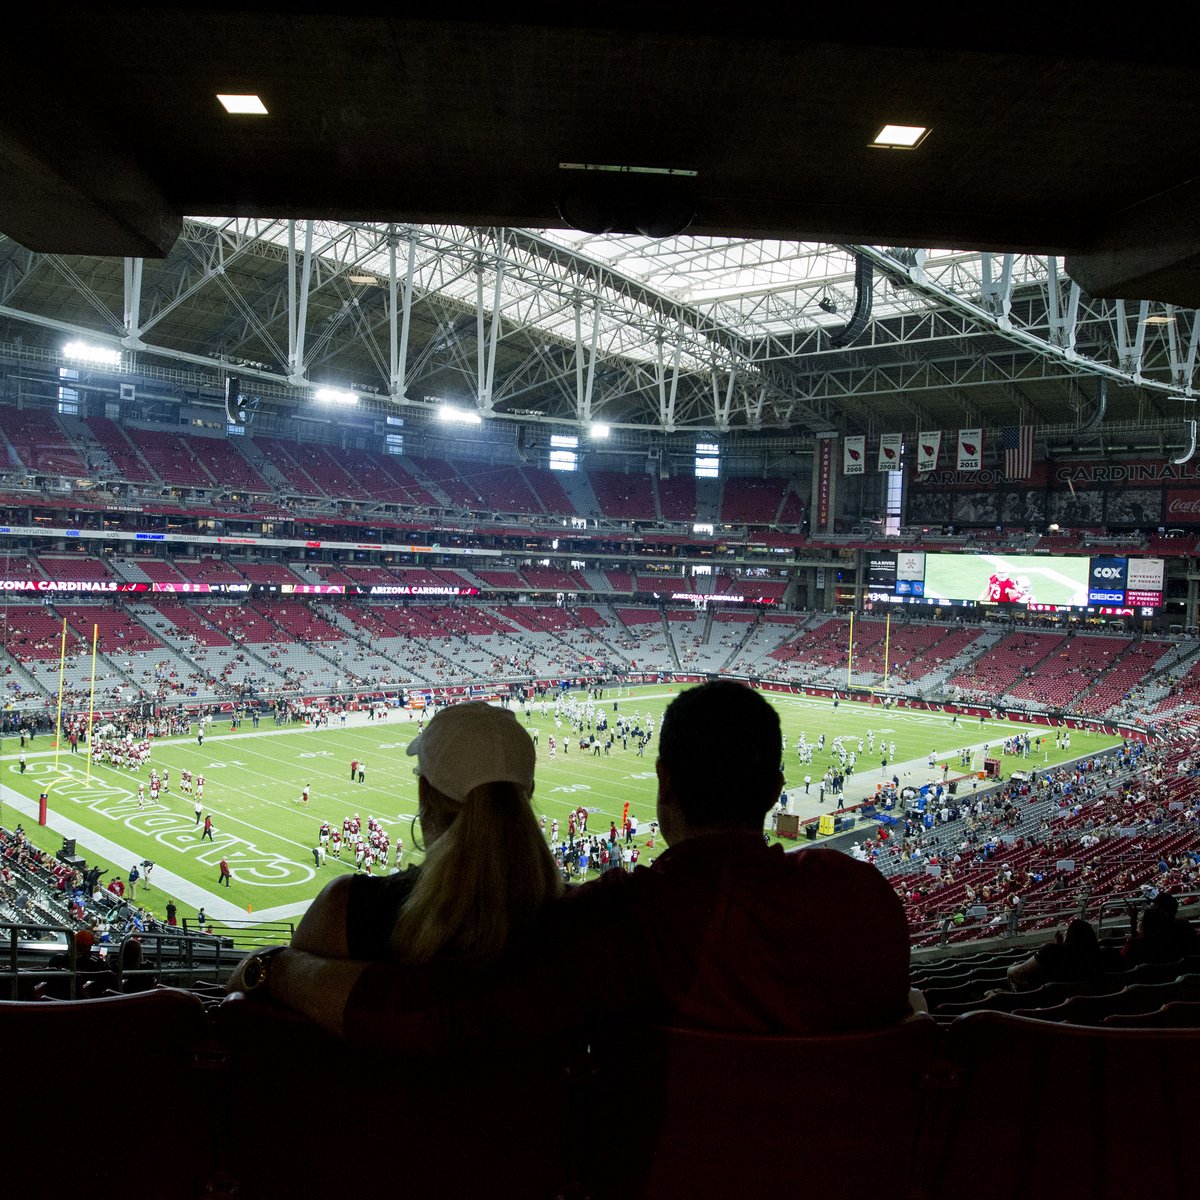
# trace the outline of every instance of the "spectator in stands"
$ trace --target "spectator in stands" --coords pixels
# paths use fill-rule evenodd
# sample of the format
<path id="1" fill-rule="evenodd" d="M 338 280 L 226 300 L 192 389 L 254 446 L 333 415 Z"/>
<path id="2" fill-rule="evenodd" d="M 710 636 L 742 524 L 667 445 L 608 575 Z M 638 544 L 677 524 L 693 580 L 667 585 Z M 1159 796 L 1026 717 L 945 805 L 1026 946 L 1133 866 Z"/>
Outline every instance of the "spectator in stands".
<path id="1" fill-rule="evenodd" d="M 424 864 L 387 877 L 343 876 L 327 886 L 305 915 L 292 943 L 296 948 L 338 958 L 389 959 L 414 965 L 443 961 L 480 965 L 496 960 L 517 931 L 525 930 L 562 888 L 561 878 L 529 804 L 534 786 L 535 753 L 532 740 L 510 711 L 481 702 L 467 702 L 440 711 L 408 748 L 417 758 L 419 818 L 428 849 Z"/>
<path id="2" fill-rule="evenodd" d="M 763 842 L 763 821 L 782 789 L 779 715 L 761 695 L 738 683 L 719 681 L 688 690 L 672 701 L 661 723 L 657 818 L 669 849 L 648 869 L 610 872 L 570 892 L 496 968 L 464 981 L 383 964 L 337 961 L 293 950 L 274 953 L 269 970 L 253 969 L 262 990 L 352 1041 L 398 1049 L 436 1050 L 454 1044 L 533 1040 L 607 1018 L 634 1019 L 745 1032 L 817 1032 L 884 1026 L 909 1013 L 908 933 L 901 903 L 875 868 L 828 849 L 790 855 Z M 699 747 L 737 747 L 714 758 Z"/>
<path id="3" fill-rule="evenodd" d="M 1131 932 L 1121 950 L 1121 955 L 1127 964 L 1134 965 L 1144 962 L 1171 962 L 1187 954 L 1195 953 L 1196 941 L 1194 929 L 1190 924 L 1176 919 L 1177 901 L 1168 893 L 1160 891 L 1153 901 L 1142 911 L 1140 925 L 1133 902 L 1127 902 L 1127 911 L 1130 918 Z"/>
<path id="4" fill-rule="evenodd" d="M 1058 931 L 1054 940 L 1036 951 L 1030 958 L 1010 967 L 1007 973 L 1010 986 L 1017 990 L 1033 989 L 1049 982 L 1088 980 L 1105 971 L 1119 967 L 1119 960 L 1115 952 L 1101 948 L 1094 928 L 1087 920 L 1075 919 L 1070 922 L 1065 933 Z"/>

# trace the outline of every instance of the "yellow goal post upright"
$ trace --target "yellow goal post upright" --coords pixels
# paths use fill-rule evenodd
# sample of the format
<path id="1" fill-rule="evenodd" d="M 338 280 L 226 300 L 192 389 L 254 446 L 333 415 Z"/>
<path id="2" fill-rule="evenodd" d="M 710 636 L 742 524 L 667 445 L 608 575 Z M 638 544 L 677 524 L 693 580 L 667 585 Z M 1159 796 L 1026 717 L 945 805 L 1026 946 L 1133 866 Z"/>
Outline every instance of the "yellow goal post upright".
<path id="1" fill-rule="evenodd" d="M 95 712 L 94 703 L 98 636 L 98 624 L 94 624 L 93 628 L 91 674 L 91 679 L 89 695 L 89 708 L 87 730 L 87 743 L 85 749 L 87 760 L 87 779 L 90 783 L 92 763 L 92 745 L 94 716 Z"/>
<path id="2" fill-rule="evenodd" d="M 849 638 L 848 643 L 847 666 L 846 687 L 848 694 L 851 689 L 851 677 L 853 653 L 854 627 L 854 613 L 852 609 L 849 616 Z"/>
<path id="3" fill-rule="evenodd" d="M 881 686 L 872 686 L 868 689 L 872 694 L 887 693 L 890 675 L 890 631 L 891 613 L 890 608 L 886 614 L 884 647 L 883 678 Z M 849 683 L 849 669 L 848 671 L 848 685 Z"/>
<path id="4" fill-rule="evenodd" d="M 65 660 L 67 632 L 67 620 L 65 616 L 62 621 L 57 707 L 54 735 L 54 746 L 55 750 L 54 767 L 57 772 L 61 743 L 62 713 L 64 693 Z"/>

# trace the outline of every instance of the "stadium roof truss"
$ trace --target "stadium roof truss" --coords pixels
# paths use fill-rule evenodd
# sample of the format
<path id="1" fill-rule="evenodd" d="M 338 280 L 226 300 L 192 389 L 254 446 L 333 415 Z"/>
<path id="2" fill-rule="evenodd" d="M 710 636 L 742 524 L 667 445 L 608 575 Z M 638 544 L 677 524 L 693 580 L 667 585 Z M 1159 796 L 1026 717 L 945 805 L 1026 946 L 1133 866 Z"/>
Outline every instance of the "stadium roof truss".
<path id="1" fill-rule="evenodd" d="M 38 255 L 0 238 L 0 317 L 12 323 L 98 339 L 126 350 L 124 369 L 146 373 L 161 358 L 185 365 L 199 383 L 237 371 L 274 403 L 303 405 L 321 383 L 354 388 L 371 408 L 414 413 L 449 400 L 491 417 L 664 433 L 790 430 L 795 434 L 1026 423 L 1057 434 L 1119 424 L 1178 432 L 1194 398 L 1200 314 L 1162 304 L 1090 299 L 1053 256 L 938 250 L 919 251 L 744 238 L 596 236 L 564 231 L 264 219 L 190 218 L 172 252 L 163 261 Z M 871 282 L 871 297 L 859 295 L 860 262 Z"/>

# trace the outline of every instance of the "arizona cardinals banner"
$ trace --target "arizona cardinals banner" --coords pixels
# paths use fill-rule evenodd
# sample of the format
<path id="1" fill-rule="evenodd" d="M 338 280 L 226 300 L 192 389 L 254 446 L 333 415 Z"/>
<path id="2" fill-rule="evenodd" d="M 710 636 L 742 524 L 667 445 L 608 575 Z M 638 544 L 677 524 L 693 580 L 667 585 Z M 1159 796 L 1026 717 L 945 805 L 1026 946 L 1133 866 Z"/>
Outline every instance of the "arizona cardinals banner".
<path id="1" fill-rule="evenodd" d="M 941 431 L 919 432 L 917 454 L 917 472 L 921 474 L 929 473 L 937 470 L 942 435 Z"/>
<path id="2" fill-rule="evenodd" d="M 865 467 L 865 435 L 844 438 L 844 475 L 863 475 Z"/>
<path id="3" fill-rule="evenodd" d="M 958 439 L 957 462 L 957 470 L 961 472 L 974 471 L 980 471 L 982 464 L 982 428 L 960 429 Z"/>
<path id="4" fill-rule="evenodd" d="M 900 469 L 901 462 L 902 434 L 898 433 L 888 433 L 881 436 L 878 458 L 878 472 L 891 471 Z"/>

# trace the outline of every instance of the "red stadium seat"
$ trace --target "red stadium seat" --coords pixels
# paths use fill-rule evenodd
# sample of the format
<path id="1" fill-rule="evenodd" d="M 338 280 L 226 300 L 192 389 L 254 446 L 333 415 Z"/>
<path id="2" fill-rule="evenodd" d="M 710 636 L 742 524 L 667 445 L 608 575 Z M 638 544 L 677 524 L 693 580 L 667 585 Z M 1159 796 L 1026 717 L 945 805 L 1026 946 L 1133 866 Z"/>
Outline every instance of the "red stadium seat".
<path id="1" fill-rule="evenodd" d="M 722 1200 L 795 1195 L 799 1191 L 826 1199 L 909 1195 L 904 1164 L 924 1133 L 922 1098 L 926 1068 L 934 1054 L 938 1031 L 931 1019 L 921 1016 L 880 1031 L 818 1037 L 752 1037 L 684 1030 L 660 1030 L 620 1041 L 619 1054 L 599 1053 L 600 1081 L 601 1102 L 595 1129 L 612 1131 L 622 1147 L 619 1170 L 604 1153 L 595 1155 L 598 1177 L 586 1181 L 597 1200 Z M 887 1132 L 888 1145 L 904 1149 L 899 1156 L 873 1146 L 861 1123 L 865 1112 Z"/>
<path id="2" fill-rule="evenodd" d="M 432 1200 L 475 1200 L 479 1197 L 548 1197 L 563 1194 L 570 1182 L 576 1139 L 602 1132 L 585 1127 L 559 1044 L 544 1053 L 489 1051 L 468 1058 L 398 1061 L 352 1049 L 295 1015 L 233 995 L 213 1013 L 216 1040 L 226 1053 L 224 1186 L 241 1200 L 279 1200 L 343 1195 L 366 1180 L 386 1193 Z"/>
<path id="3" fill-rule="evenodd" d="M 83 1171 L 91 1180 L 110 1170 L 122 1171 L 131 1189 L 160 1200 L 194 1200 L 198 1182 L 210 1177 L 215 1166 L 210 1108 L 194 1058 L 206 1035 L 202 1001 L 185 991 L 162 988 L 130 996 L 105 997 L 90 1000 L 0 1003 L 0 1036 L 12 1099 L 27 1116 L 11 1125 L 3 1172 L 4 1195 L 14 1198 L 56 1195 L 79 1190 Z M 106 1132 L 120 1128 L 120 1136 L 108 1148 L 120 1158 L 120 1167 L 105 1163 Z M 63 1107 L 77 1108 L 68 1095 L 92 1098 L 73 1114 L 70 1134 Z M 57 1113 L 61 1134 L 47 1139 L 45 1123 Z M 107 1108 L 94 1107 L 106 1095 L 111 1102 Z M 62 1157 L 68 1146 L 75 1157 Z"/>
<path id="4" fill-rule="evenodd" d="M 934 1120 L 947 1139 L 933 1158 L 928 1191 L 929 1200 L 1008 1200 L 1017 1195 L 1052 1196 L 1057 1200 L 1124 1200 L 1136 1196 L 1196 1196 L 1196 1176 L 1191 1144 L 1194 1080 L 1200 1064 L 1200 1031 L 1085 1029 L 1003 1014 L 979 1012 L 949 1026 L 950 1059 L 954 1065 L 954 1087 L 947 1089 L 943 1111 Z"/>

